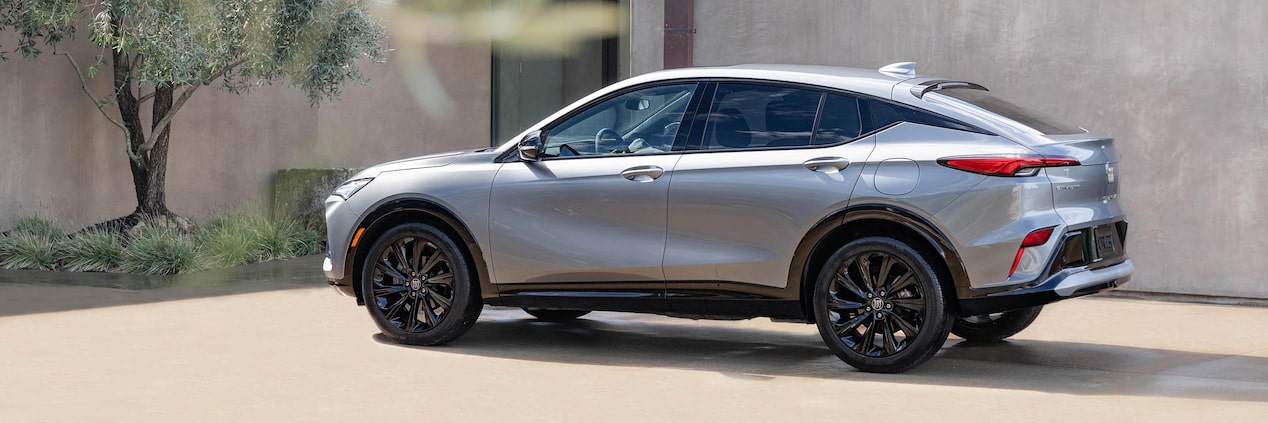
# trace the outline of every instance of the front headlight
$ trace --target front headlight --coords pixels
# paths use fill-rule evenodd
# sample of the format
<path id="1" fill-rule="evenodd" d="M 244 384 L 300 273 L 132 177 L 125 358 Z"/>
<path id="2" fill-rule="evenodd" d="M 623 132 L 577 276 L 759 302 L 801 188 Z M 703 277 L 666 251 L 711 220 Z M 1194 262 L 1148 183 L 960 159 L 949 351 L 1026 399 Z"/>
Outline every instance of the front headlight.
<path id="1" fill-rule="evenodd" d="M 333 195 L 339 196 L 345 199 L 348 199 L 367 184 L 372 181 L 373 178 L 363 178 L 359 179 L 355 179 L 347 181 L 342 184 L 334 190 Z"/>

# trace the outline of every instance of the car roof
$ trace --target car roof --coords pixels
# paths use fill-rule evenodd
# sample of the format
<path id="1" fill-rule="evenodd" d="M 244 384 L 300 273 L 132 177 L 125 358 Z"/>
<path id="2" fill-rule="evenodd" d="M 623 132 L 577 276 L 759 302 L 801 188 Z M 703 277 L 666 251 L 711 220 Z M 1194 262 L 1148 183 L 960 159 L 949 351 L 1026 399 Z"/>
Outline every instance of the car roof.
<path id="1" fill-rule="evenodd" d="M 893 87 L 900 82 L 918 77 L 910 75 L 899 75 L 883 73 L 879 70 L 815 65 L 759 64 L 745 64 L 732 66 L 683 68 L 659 71 L 646 74 L 627 80 L 628 85 L 638 84 L 660 80 L 714 78 L 756 79 L 799 83 L 841 89 L 884 98 L 890 98 Z"/>

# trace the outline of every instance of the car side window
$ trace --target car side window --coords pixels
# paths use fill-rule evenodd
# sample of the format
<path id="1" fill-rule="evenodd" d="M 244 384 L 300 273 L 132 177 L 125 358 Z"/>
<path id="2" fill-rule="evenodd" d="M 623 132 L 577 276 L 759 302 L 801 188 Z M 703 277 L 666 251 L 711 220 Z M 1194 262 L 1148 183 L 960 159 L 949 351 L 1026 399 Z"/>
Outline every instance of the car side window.
<path id="1" fill-rule="evenodd" d="M 981 130 L 965 124 L 929 113 L 923 112 L 910 108 L 887 102 L 873 100 L 868 102 L 868 107 L 871 117 L 872 129 L 880 129 L 895 123 L 903 121 L 972 132 L 982 132 Z"/>
<path id="2" fill-rule="evenodd" d="M 856 98 L 837 95 L 827 95 L 824 103 L 814 141 L 814 145 L 825 145 L 841 143 L 854 139 L 862 134 L 862 123 L 859 104 L 859 100 Z"/>
<path id="3" fill-rule="evenodd" d="M 670 151 L 697 84 L 688 83 L 652 87 L 629 92 L 607 99 L 585 109 L 548 129 L 542 157 L 603 156 L 621 154 L 646 154 Z"/>
<path id="4" fill-rule="evenodd" d="M 702 145 L 702 149 L 732 149 L 799 146 L 806 146 L 811 144 L 815 120 L 823 94 L 818 92 L 784 87 L 730 83 L 719 83 L 709 109 Z"/>

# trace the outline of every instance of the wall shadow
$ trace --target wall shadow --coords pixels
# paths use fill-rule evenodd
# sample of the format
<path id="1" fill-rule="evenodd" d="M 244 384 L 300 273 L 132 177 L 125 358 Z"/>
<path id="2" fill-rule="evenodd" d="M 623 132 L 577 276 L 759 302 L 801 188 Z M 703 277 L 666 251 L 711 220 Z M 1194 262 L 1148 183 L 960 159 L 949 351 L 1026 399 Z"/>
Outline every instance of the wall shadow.
<path id="1" fill-rule="evenodd" d="M 762 380 L 782 376 L 1020 390 L 1083 395 L 1131 395 L 1256 402 L 1268 401 L 1268 358 L 1054 341 L 1022 340 L 989 344 L 972 343 L 952 337 L 933 360 L 903 374 L 889 375 L 862 373 L 843 363 L 824 346 L 813 326 L 792 332 L 737 327 L 699 326 L 621 319 L 622 315 L 612 314 L 565 323 L 549 323 L 532 320 L 517 310 L 485 310 L 485 315 L 467 335 L 448 345 L 437 347 L 398 346 L 378 333 L 372 337 L 378 342 L 402 348 L 518 360 L 610 366 L 681 369 L 718 372 L 731 377 Z"/>

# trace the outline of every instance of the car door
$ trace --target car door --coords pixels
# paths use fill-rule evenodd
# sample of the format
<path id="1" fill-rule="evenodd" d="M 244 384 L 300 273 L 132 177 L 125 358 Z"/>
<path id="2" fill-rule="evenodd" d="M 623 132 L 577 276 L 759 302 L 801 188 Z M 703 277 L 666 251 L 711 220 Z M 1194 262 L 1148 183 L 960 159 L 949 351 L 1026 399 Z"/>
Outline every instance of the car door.
<path id="1" fill-rule="evenodd" d="M 674 180 L 669 190 L 668 231 L 664 268 L 670 289 L 732 289 L 740 286 L 781 288 L 785 286 L 793 254 L 802 237 L 821 219 L 847 205 L 854 186 L 875 144 L 874 136 L 861 136 L 860 102 L 854 97 L 786 86 L 719 82 L 707 108 L 695 119 L 708 121 L 699 132 L 693 130 L 691 146 L 674 169 Z"/>
<path id="2" fill-rule="evenodd" d="M 686 142 L 686 134 L 678 135 L 681 123 L 695 95 L 697 83 L 679 83 L 639 88 L 602 99 L 546 127 L 541 161 L 505 163 L 494 178 L 490 208 L 491 258 L 495 281 L 500 284 L 609 283 L 652 283 L 663 289 L 664 274 L 662 270 L 667 219 L 666 203 L 672 171 Z"/>

